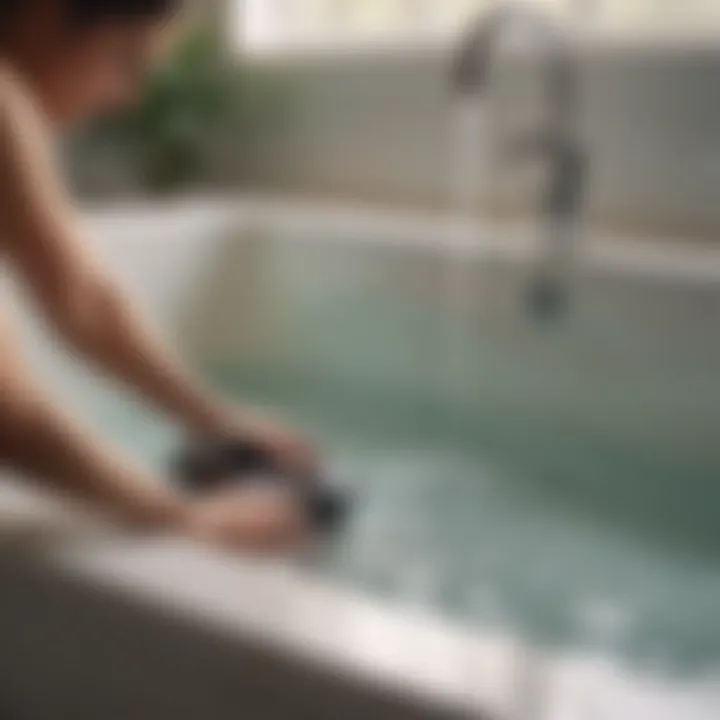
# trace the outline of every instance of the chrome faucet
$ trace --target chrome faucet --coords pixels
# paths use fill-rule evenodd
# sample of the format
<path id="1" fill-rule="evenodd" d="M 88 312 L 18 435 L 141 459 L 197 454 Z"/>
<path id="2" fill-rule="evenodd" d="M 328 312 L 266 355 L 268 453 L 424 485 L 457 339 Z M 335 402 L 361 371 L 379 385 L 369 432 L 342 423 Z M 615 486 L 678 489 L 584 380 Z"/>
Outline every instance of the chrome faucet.
<path id="1" fill-rule="evenodd" d="M 500 40 L 509 29 L 526 26 L 549 44 L 542 64 L 545 114 L 544 127 L 509 142 L 510 156 L 515 157 L 541 156 L 548 162 L 547 182 L 542 192 L 539 209 L 542 218 L 541 245 L 542 258 L 529 289 L 528 309 L 536 317 L 543 318 L 556 315 L 566 307 L 569 293 L 562 264 L 572 257 L 578 237 L 586 190 L 588 169 L 585 150 L 579 136 L 580 104 L 580 69 L 579 56 L 571 33 L 538 8 L 503 2 L 475 21 L 462 39 L 453 64 L 452 73 L 453 88 L 459 97 L 483 97 L 489 88 L 494 58 Z"/>

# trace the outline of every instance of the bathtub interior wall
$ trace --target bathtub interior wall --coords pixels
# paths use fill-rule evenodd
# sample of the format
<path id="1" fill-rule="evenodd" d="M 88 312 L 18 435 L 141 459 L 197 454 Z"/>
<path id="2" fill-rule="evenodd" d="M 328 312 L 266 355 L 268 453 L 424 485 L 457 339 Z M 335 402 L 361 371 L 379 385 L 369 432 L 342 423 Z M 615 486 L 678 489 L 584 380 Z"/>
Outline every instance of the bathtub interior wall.
<path id="1" fill-rule="evenodd" d="M 214 258 L 219 261 L 182 332 L 199 363 L 224 384 L 292 409 L 321 411 L 351 431 L 379 437 L 386 431 L 461 445 L 509 468 L 549 495 L 583 505 L 594 513 L 604 509 L 631 528 L 645 529 L 713 553 L 719 543 L 713 509 L 720 496 L 717 484 L 720 462 L 714 429 L 720 426 L 720 338 L 715 330 L 720 297 L 714 282 L 588 267 L 574 281 L 568 315 L 550 323 L 539 323 L 529 315 L 525 301 L 532 266 L 505 255 L 471 253 L 460 259 L 441 246 L 358 239 L 351 230 L 339 235 L 318 225 L 305 231 L 269 223 L 238 231 L 228 251 Z"/>

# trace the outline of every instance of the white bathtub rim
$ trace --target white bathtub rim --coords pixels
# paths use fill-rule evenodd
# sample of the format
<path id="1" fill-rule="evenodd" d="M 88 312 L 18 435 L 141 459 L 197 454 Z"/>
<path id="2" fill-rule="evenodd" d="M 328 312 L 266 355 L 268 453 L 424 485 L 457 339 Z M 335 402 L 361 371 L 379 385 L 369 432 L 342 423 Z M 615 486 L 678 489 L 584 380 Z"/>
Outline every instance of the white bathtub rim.
<path id="1" fill-rule="evenodd" d="M 547 653 L 528 647 L 511 631 L 478 632 L 452 624 L 429 609 L 379 601 L 323 581 L 292 564 L 257 560 L 225 553 L 175 537 L 133 537 L 109 531 L 40 494 L 15 485 L 0 485 L 0 505 L 5 516 L 39 518 L 51 526 L 56 524 L 64 534 L 42 550 L 45 561 L 65 575 L 134 603 L 161 610 L 237 640 L 260 642 L 286 657 L 340 671 L 376 692 L 408 696 L 423 707 L 437 708 L 439 718 L 447 711 L 508 720 L 521 718 L 522 696 L 547 704 L 543 720 L 561 720 L 568 708 L 603 700 L 613 720 L 716 720 L 720 715 L 720 669 L 692 681 L 670 680 L 657 674 L 638 672 L 603 654 Z"/>
<path id="2" fill-rule="evenodd" d="M 562 706 L 591 704 L 602 698 L 616 720 L 647 717 L 656 720 L 714 720 L 720 707 L 720 671 L 687 684 L 632 671 L 611 658 L 570 653 L 545 656 L 541 650 L 530 648 L 510 633 L 474 633 L 441 619 L 428 609 L 383 603 L 319 581 L 295 566 L 233 557 L 174 538 L 145 541 L 110 542 L 89 547 L 73 547 L 57 553 L 55 559 L 65 571 L 127 591 L 137 598 L 201 620 L 232 635 L 263 641 L 292 657 L 345 671 L 352 677 L 394 694 L 404 693 L 428 706 L 467 712 L 483 717 L 514 720 L 530 700 L 547 703 L 545 716 L 549 720 L 560 719 Z M 197 582 L 204 572 L 208 585 Z M 255 596 L 241 595 L 252 587 Z"/>
<path id="3" fill-rule="evenodd" d="M 215 236 L 247 232 L 270 238 L 278 235 L 287 240 L 314 238 L 322 242 L 367 244 L 371 246 L 424 249 L 455 259 L 485 258 L 530 263 L 538 256 L 540 228 L 529 222 L 490 222 L 481 218 L 450 218 L 433 214 L 372 208 L 366 206 L 265 196 L 240 195 L 234 196 L 181 198 L 173 201 L 139 204 L 126 203 L 90 209 L 85 212 L 88 232 L 101 234 L 104 239 L 122 242 L 152 242 L 153 236 L 172 234 L 174 228 L 182 227 L 184 234 L 203 234 L 212 242 Z M 662 281 L 717 285 L 720 280 L 720 246 L 679 237 L 660 241 L 624 236 L 610 236 L 593 232 L 587 237 L 580 237 L 577 252 L 578 269 Z"/>

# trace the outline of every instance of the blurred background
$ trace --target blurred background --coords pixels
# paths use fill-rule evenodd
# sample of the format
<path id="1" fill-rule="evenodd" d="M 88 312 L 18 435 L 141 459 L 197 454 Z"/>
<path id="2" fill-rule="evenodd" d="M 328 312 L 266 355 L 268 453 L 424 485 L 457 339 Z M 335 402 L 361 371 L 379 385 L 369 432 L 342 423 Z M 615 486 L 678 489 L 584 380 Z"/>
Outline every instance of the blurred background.
<path id="1" fill-rule="evenodd" d="M 75 141 L 71 154 L 77 187 L 86 195 L 96 197 L 236 188 L 438 209 L 448 208 L 449 143 L 454 126 L 449 60 L 464 32 L 492 0 L 229 0 L 207 4 L 215 18 L 190 30 L 172 62 L 149 87 L 147 100 L 140 112 Z M 716 35 L 720 12 L 712 0 L 587 0 L 530 0 L 526 3 L 575 17 L 593 39 L 582 51 L 584 104 L 582 130 L 594 160 L 587 212 L 594 221 L 642 232 L 712 236 L 719 220 L 713 189 L 720 176 L 720 158 L 713 142 L 720 105 Z M 500 64 L 496 91 L 503 99 L 491 108 L 497 128 L 533 110 L 533 58 Z M 515 181 L 487 190 L 477 187 L 478 204 L 497 213 L 519 214 L 530 205 Z"/>

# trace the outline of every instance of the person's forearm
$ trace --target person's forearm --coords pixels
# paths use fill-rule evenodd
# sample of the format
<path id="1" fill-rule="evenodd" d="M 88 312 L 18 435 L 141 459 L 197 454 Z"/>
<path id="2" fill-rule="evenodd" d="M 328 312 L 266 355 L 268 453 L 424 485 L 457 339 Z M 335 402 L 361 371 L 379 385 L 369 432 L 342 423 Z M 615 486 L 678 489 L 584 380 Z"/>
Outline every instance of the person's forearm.
<path id="1" fill-rule="evenodd" d="M 180 420 L 190 429 L 201 433 L 215 434 L 221 429 L 226 419 L 226 408 L 193 378 L 170 348 L 126 299 L 123 294 L 111 287 L 100 286 L 89 292 L 86 298 L 80 298 L 80 303 L 87 309 L 77 318 L 65 323 L 66 336 L 81 354 L 98 364 L 162 409 Z"/>
<path id="2" fill-rule="evenodd" d="M 13 379 L 11 386 L 5 383 L 0 400 L 0 466 L 10 467 L 57 491 L 90 503 L 125 521 L 152 526 L 175 526 L 181 524 L 185 510 L 184 500 L 171 489 L 160 484 L 141 469 L 132 465 L 97 438 L 91 429 L 83 427 L 62 411 L 56 408 L 36 389 Z"/>

